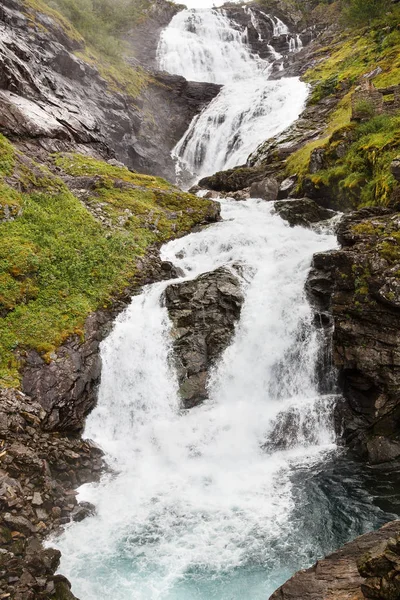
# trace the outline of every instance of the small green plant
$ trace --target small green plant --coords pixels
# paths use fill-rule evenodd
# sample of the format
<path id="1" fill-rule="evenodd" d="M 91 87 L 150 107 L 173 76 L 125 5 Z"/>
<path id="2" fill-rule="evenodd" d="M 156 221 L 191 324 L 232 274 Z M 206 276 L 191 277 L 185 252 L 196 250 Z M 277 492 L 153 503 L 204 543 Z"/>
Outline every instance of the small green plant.
<path id="1" fill-rule="evenodd" d="M 375 114 L 375 107 L 372 101 L 365 99 L 361 99 L 354 103 L 353 109 L 353 113 L 357 118 L 362 120 L 371 119 Z"/>

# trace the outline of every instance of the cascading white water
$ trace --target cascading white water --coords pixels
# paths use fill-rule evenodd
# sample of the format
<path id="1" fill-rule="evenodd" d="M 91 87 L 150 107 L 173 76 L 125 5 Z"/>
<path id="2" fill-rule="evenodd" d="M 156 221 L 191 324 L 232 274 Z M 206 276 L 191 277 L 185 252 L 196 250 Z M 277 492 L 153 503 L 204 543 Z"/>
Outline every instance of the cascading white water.
<path id="1" fill-rule="evenodd" d="M 251 53 L 250 48 L 246 45 L 244 33 L 233 28 L 224 11 L 220 11 L 209 9 L 193 9 L 179 12 L 172 20 L 168 27 L 162 32 L 158 49 L 158 60 L 160 68 L 171 73 L 181 75 L 190 81 L 198 81 L 225 84 L 240 79 L 252 78 L 257 72 L 265 71 L 266 64 L 257 56 Z"/>
<path id="2" fill-rule="evenodd" d="M 174 149 L 174 154 L 179 160 L 181 165 L 193 174 L 195 179 L 245 163 L 249 155 L 261 143 L 286 129 L 299 115 L 307 97 L 307 88 L 298 78 L 288 78 L 277 81 L 269 81 L 262 77 L 255 78 L 225 86 L 220 93 L 201 114 L 195 118 L 187 132 Z"/>
<path id="3" fill-rule="evenodd" d="M 55 543 L 63 552 L 61 571 L 72 580 L 74 592 L 85 600 L 189 600 L 230 599 L 263 600 L 295 569 L 309 562 L 309 546 L 318 555 L 318 545 L 299 529 L 300 542 L 293 542 L 292 514 L 296 504 L 291 479 L 292 470 L 315 464 L 335 446 L 329 408 L 332 399 L 318 396 L 315 373 L 318 344 L 303 286 L 313 253 L 335 246 L 335 236 L 301 228 L 291 228 L 272 212 L 272 205 L 261 201 L 235 202 L 222 200 L 223 222 L 163 246 L 162 256 L 183 269 L 188 279 L 223 265 L 241 265 L 245 302 L 236 336 L 211 378 L 209 402 L 181 415 L 175 374 L 171 364 L 170 324 L 161 300 L 167 282 L 147 287 L 116 322 L 114 330 L 102 346 L 103 373 L 98 406 L 88 420 L 86 434 L 103 446 L 116 473 L 105 477 L 99 485 L 86 486 L 81 496 L 97 505 L 97 516 L 70 526 Z M 291 443 L 280 449 L 280 430 Z M 284 425 L 285 415 L 294 415 L 295 425 Z"/>
<path id="4" fill-rule="evenodd" d="M 286 129 L 301 114 L 307 95 L 307 86 L 297 78 L 288 78 L 273 82 L 268 80 L 272 64 L 251 53 L 245 34 L 235 29 L 224 11 L 194 9 L 182 11 L 177 14 L 162 34 L 158 50 L 158 61 L 161 68 L 171 73 L 181 75 L 190 80 L 225 84 L 220 93 L 201 114 L 194 118 L 188 130 L 172 152 L 177 161 L 179 171 L 185 173 L 182 179 L 188 186 L 197 179 L 210 174 L 245 163 L 249 155 L 262 142 Z M 289 34 L 289 28 L 277 17 L 270 17 L 276 36 Z M 275 60 L 282 57 L 271 47 L 271 59 Z M 246 9 L 254 23 L 256 19 L 251 9 Z"/>

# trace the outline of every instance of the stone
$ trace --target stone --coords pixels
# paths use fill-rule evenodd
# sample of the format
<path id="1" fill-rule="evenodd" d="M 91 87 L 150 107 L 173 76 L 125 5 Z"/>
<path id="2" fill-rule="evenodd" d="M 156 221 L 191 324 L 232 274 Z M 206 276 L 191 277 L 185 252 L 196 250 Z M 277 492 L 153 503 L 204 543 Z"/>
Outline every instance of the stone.
<path id="1" fill-rule="evenodd" d="M 391 172 L 392 174 L 399 183 L 400 181 L 400 157 L 398 157 L 394 159 L 391 164 Z"/>
<path id="2" fill-rule="evenodd" d="M 320 206 L 314 201 L 307 198 L 295 199 L 278 201 L 274 203 L 274 211 L 292 226 L 302 225 L 306 227 L 319 222 L 332 218 L 335 214 L 335 212 Z"/>
<path id="3" fill-rule="evenodd" d="M 342 247 L 334 251 L 315 255 L 307 285 L 307 289 L 318 319 L 328 314 L 326 340 L 332 351 L 334 364 L 338 371 L 340 387 L 345 400 L 338 404 L 336 411 L 337 430 L 347 445 L 372 464 L 397 463 L 400 459 L 400 331 L 398 285 L 398 274 L 400 266 L 400 253 L 398 244 L 393 242 L 400 228 L 400 214 L 387 208 L 374 207 L 363 209 L 344 216 L 337 229 L 338 239 Z"/>
<path id="4" fill-rule="evenodd" d="M 367 586 L 373 587 L 380 590 L 382 586 L 376 587 L 376 581 L 370 586 L 369 579 L 365 580 L 363 576 L 365 572 L 361 569 L 360 575 L 359 565 L 365 558 L 366 553 L 375 552 L 375 548 L 385 548 L 391 539 L 399 535 L 400 531 L 400 521 L 394 521 L 385 525 L 377 531 L 362 535 L 327 557 L 319 561 L 310 568 L 298 572 L 270 596 L 270 600 L 362 600 L 366 598 L 378 598 L 382 600 L 391 600 L 391 596 L 382 595 L 378 596 L 364 596 Z"/>
<path id="5" fill-rule="evenodd" d="M 244 300 L 239 279 L 232 271 L 224 267 L 213 272 L 204 274 L 193 280 L 170 285 L 165 292 L 165 301 L 173 326 L 172 335 L 174 340 L 173 345 L 183 407 L 190 408 L 207 399 L 207 385 L 209 370 L 229 344 L 234 333 L 235 325 L 239 318 L 242 304 Z"/>
<path id="6" fill-rule="evenodd" d="M 279 184 L 277 180 L 272 177 L 268 177 L 259 182 L 254 182 L 250 187 L 250 198 L 260 198 L 267 201 L 272 201 L 277 200 L 278 196 L 279 188 Z"/>
<path id="7" fill-rule="evenodd" d="M 296 175 L 285 179 L 285 180 L 281 182 L 278 193 L 277 199 L 279 200 L 283 200 L 289 198 L 294 191 L 296 187 L 298 177 Z"/>
<path id="8" fill-rule="evenodd" d="M 40 493 L 39 492 L 35 492 L 33 496 L 32 503 L 35 506 L 41 506 L 43 503 L 42 497 Z"/>

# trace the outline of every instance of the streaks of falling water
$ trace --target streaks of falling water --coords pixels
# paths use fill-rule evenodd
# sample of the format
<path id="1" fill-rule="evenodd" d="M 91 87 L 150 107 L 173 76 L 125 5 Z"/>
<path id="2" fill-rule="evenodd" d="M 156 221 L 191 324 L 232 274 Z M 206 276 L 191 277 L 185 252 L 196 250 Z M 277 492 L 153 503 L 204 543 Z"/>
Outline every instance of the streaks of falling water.
<path id="1" fill-rule="evenodd" d="M 98 406 L 88 421 L 86 434 L 102 445 L 117 474 L 86 488 L 84 496 L 97 505 L 97 516 L 70 527 L 56 543 L 63 553 L 61 569 L 73 582 L 75 593 L 86 600 L 194 600 L 244 598 L 262 600 L 294 570 L 309 561 L 309 546 L 315 556 L 324 550 L 307 537 L 307 523 L 296 522 L 295 544 L 291 516 L 295 507 L 291 478 L 292 469 L 319 463 L 320 458 L 334 449 L 330 412 L 332 398 L 318 396 L 315 374 L 318 343 L 303 288 L 313 252 L 335 246 L 334 235 L 298 228 L 289 228 L 265 202 L 255 201 L 244 202 L 222 201 L 224 221 L 205 230 L 167 244 L 162 251 L 163 258 L 171 260 L 191 278 L 222 265 L 242 264 L 246 299 L 236 337 L 211 378 L 209 403 L 180 415 L 175 374 L 170 363 L 169 321 L 160 299 L 167 283 L 154 284 L 133 300 L 102 347 L 103 373 Z M 281 426 L 284 415 L 293 413 L 304 426 Z M 279 431 L 292 442 L 275 448 Z"/>
<path id="2" fill-rule="evenodd" d="M 224 11 L 194 9 L 179 12 L 162 34 L 158 50 L 159 65 L 164 70 L 181 75 L 190 80 L 225 84 L 220 93 L 202 113 L 194 118 L 190 126 L 173 151 L 173 156 L 177 159 L 178 172 L 183 173 L 180 181 L 189 187 L 196 179 L 246 162 L 248 156 L 261 143 L 284 130 L 298 117 L 304 106 L 307 95 L 307 86 L 296 77 L 274 81 L 268 80 L 272 64 L 251 53 L 244 34 L 235 29 Z M 287 26 L 278 18 L 270 17 L 275 35 L 285 35 L 289 33 Z M 280 57 L 274 50 L 271 54 L 273 59 Z M 249 8 L 253 22 L 255 15 Z M 293 38 L 294 50 L 296 44 Z"/>

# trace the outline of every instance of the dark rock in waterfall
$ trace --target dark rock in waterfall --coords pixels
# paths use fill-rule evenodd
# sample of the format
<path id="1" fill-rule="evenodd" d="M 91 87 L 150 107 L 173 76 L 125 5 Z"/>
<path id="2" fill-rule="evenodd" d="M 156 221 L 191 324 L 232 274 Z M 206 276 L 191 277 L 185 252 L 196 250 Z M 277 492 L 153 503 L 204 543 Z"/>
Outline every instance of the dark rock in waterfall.
<path id="1" fill-rule="evenodd" d="M 239 279 L 228 268 L 220 268 L 213 272 L 202 275 L 193 280 L 171 285 L 165 290 L 165 301 L 173 326 L 174 351 L 183 406 L 188 409 L 207 399 L 207 382 L 210 369 L 228 346 L 234 333 L 235 325 L 239 318 L 243 301 L 243 296 Z"/>
<path id="2" fill-rule="evenodd" d="M 343 218 L 338 229 L 338 238 L 343 247 L 339 250 L 315 255 L 307 286 L 318 315 L 330 314 L 334 323 L 333 342 L 333 361 L 339 372 L 339 379 L 345 400 L 337 408 L 338 431 L 342 434 L 347 444 L 374 464 L 389 462 L 400 459 L 400 287 L 399 283 L 400 259 L 399 231 L 400 227 L 400 213 L 393 213 L 388 209 L 377 207 L 360 210 Z"/>
<path id="3" fill-rule="evenodd" d="M 277 180 L 272 177 L 268 177 L 259 182 L 255 182 L 251 185 L 250 190 L 250 198 L 259 198 L 263 199 L 267 201 L 272 201 L 277 200 L 279 189 L 279 184 Z"/>
<path id="4" fill-rule="evenodd" d="M 218 172 L 211 176 L 201 179 L 198 184 L 200 188 L 204 188 L 220 192 L 235 192 L 251 186 L 252 183 L 262 180 L 264 176 L 261 169 L 243 166 L 239 166 L 229 170 Z"/>
<path id="5" fill-rule="evenodd" d="M 100 343 L 109 333 L 115 316 L 129 304 L 132 294 L 139 286 L 181 276 L 182 272 L 170 263 L 161 261 L 156 250 L 137 263 L 138 279 L 116 300 L 111 310 L 100 310 L 91 314 L 86 320 L 83 341 L 79 335 L 72 336 L 57 349 L 48 364 L 36 351 L 30 349 L 25 359 L 22 384 L 23 391 L 41 405 L 45 412 L 42 428 L 49 431 L 79 432 L 83 430 L 85 418 L 95 406 L 97 399 L 97 391 L 101 375 Z M 216 203 L 217 213 L 220 207 Z"/>
<path id="6" fill-rule="evenodd" d="M 318 561 L 313 567 L 298 572 L 274 593 L 269 600 L 347 600 L 362 600 L 366 598 L 375 598 L 381 600 L 387 600 L 398 597 L 399 562 L 398 538 L 400 533 L 400 521 L 392 521 L 377 531 L 362 535 L 327 557 Z M 390 595 L 387 585 L 390 581 L 391 594 L 395 586 L 397 595 Z M 374 573 L 379 573 L 378 578 Z"/>
<path id="7" fill-rule="evenodd" d="M 298 177 L 296 175 L 285 179 L 285 180 L 281 182 L 278 193 L 278 200 L 282 200 L 287 199 L 294 193 L 296 186 Z"/>
<path id="8" fill-rule="evenodd" d="M 274 209 L 276 213 L 280 215 L 282 219 L 288 221 L 291 226 L 298 226 L 296 225 L 308 226 L 332 218 L 335 213 L 318 205 L 316 202 L 307 198 L 300 199 L 295 199 L 278 201 L 274 203 Z"/>

